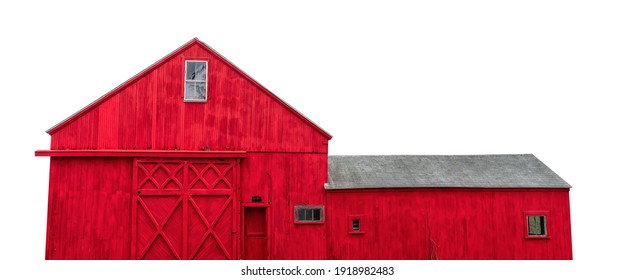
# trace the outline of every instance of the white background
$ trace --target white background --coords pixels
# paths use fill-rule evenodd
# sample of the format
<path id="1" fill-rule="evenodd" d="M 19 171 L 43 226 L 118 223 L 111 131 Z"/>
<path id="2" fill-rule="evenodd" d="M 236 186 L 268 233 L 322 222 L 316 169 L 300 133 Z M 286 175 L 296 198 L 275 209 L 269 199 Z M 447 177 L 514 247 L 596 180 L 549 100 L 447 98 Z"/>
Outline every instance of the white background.
<path id="1" fill-rule="evenodd" d="M 634 163 L 633 111 L 634 67 L 634 10 L 631 1 L 444 1 L 318 1 L 300 4 L 295 1 L 221 1 L 135 3 L 131 1 L 104 1 L 98 4 L 62 1 L 3 1 L 0 5 L 0 188 L 0 278 L 99 279 L 146 277 L 165 279 L 189 277 L 193 279 L 236 278 L 244 265 L 256 266 L 264 262 L 119 262 L 44 261 L 48 171 L 48 158 L 34 158 L 33 150 L 49 148 L 50 139 L 45 131 L 194 37 L 198 37 L 334 136 L 330 143 L 330 154 L 470 154 L 533 153 L 574 187 L 570 192 L 574 261 L 444 261 L 360 262 L 365 265 L 397 265 L 398 278 L 559 279 L 572 275 L 611 279 L 632 277 L 631 266 L 634 260 L 632 205 Z M 356 262 L 276 262 L 265 262 L 269 267 L 298 265 L 331 268 Z"/>

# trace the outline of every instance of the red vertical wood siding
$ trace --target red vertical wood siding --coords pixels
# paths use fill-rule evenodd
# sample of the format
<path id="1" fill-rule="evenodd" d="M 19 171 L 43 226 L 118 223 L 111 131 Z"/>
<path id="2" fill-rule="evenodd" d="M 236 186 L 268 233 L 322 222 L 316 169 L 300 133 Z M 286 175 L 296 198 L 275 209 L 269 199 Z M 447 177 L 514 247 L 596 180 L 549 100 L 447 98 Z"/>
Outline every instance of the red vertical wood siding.
<path id="1" fill-rule="evenodd" d="M 442 189 L 416 189 L 412 190 L 392 189 L 375 190 L 327 191 L 328 247 L 328 259 L 572 259 L 572 254 L 568 190 L 549 190 Z M 548 210 L 547 227 L 550 238 L 544 239 L 525 239 L 525 228 L 523 211 Z M 363 234 L 350 234 L 349 215 L 364 215 Z"/>
<path id="2" fill-rule="evenodd" d="M 51 166 L 47 231 L 47 242 L 46 259 L 130 259 L 131 216 L 130 207 L 131 203 L 132 165 L 132 159 L 76 158 L 51 158 Z"/>
<path id="3" fill-rule="evenodd" d="M 94 108 L 52 133 L 51 149 L 142 149 L 165 150 L 200 150 L 206 147 L 212 150 L 236 150 L 278 152 L 327 152 L 326 137 L 320 132 L 306 123 L 295 113 L 274 99 L 217 56 L 198 44 L 194 44 L 182 50 L 178 55 L 146 73 L 135 82 L 117 90 L 117 94 L 111 96 Z M 208 61 L 208 98 L 206 103 L 184 102 L 184 61 L 191 58 Z"/>
<path id="4" fill-rule="evenodd" d="M 238 236 L 237 200 L 236 196 L 239 179 L 237 161 L 229 159 L 210 160 L 206 159 L 139 159 L 134 161 L 132 217 L 132 259 L 237 259 L 238 248 L 237 244 Z"/>
<path id="5" fill-rule="evenodd" d="M 131 158 L 58 158 L 52 157 L 51 163 L 49 215 L 46 259 L 130 259 L 131 229 L 131 199 L 134 195 L 132 174 L 133 166 Z M 310 225 L 294 224 L 292 208 L 297 204 L 325 205 L 325 194 L 322 187 L 326 180 L 327 155 L 307 153 L 251 153 L 240 162 L 241 192 L 241 200 L 245 203 L 250 203 L 252 195 L 262 196 L 262 202 L 269 205 L 267 209 L 271 236 L 276 237 L 271 240 L 269 256 L 273 259 L 326 259 L 326 224 Z"/>
<path id="6" fill-rule="evenodd" d="M 222 239 L 232 235 L 242 235 L 243 209 L 253 196 L 262 196 L 260 205 L 266 208 L 269 258 L 275 259 L 572 259 L 568 190 L 424 189 L 399 189 L 323 191 L 328 173 L 327 142 L 330 137 L 310 123 L 204 45 L 195 40 L 132 80 L 51 131 L 51 150 L 99 150 L 108 149 L 133 150 L 216 150 L 247 151 L 247 157 L 236 161 L 237 199 L 229 216 L 234 217 L 237 232 L 227 227 L 219 230 Z M 141 196 L 133 190 L 134 158 L 110 158 L 94 157 L 60 158 L 51 157 L 46 259 L 127 259 L 140 257 L 131 255 L 132 233 L 133 201 Z M 184 102 L 184 63 L 186 59 L 208 60 L 208 97 L 206 103 Z M 547 211 L 548 239 L 525 239 L 523 211 Z M 325 205 L 325 223 L 299 224 L 294 222 L 294 205 Z M 352 216 L 361 218 L 361 233 L 350 233 Z M 244 239 L 233 246 L 236 255 L 223 254 L 229 258 L 239 258 Z M 194 205 L 185 203 L 178 211 L 185 218 Z M 192 257 L 187 245 L 181 245 L 182 256 Z M 149 257 L 164 258 L 167 252 L 150 252 Z M 181 240 L 186 240 L 190 230 L 183 228 Z M 202 226 L 196 232 L 207 232 Z M 164 243 L 154 247 L 165 249 Z M 147 238 L 142 232 L 137 238 Z"/>
<path id="7" fill-rule="evenodd" d="M 325 205 L 325 194 L 323 186 L 327 179 L 327 154 L 299 153 L 249 153 L 247 158 L 243 159 L 241 167 L 242 175 L 242 201 L 246 203 L 251 202 L 251 196 L 262 196 L 262 202 L 269 203 L 269 221 L 271 237 L 270 252 L 270 259 L 326 259 L 326 245 L 325 240 L 326 228 L 325 224 L 313 225 L 294 224 L 293 206 L 297 204 Z"/>
<path id="8" fill-rule="evenodd" d="M 253 195 L 260 195 L 268 206 L 270 231 L 278 237 L 271 241 L 271 258 L 282 259 L 296 258 L 309 259 L 325 259 L 325 225 L 309 226 L 293 224 L 292 207 L 296 203 L 325 205 L 323 186 L 327 178 L 327 141 L 330 137 L 310 123 L 204 45 L 195 41 L 187 45 L 103 98 L 88 109 L 51 130 L 51 150 L 81 149 L 160 150 L 234 150 L 247 151 L 248 155 L 240 165 L 240 178 L 243 191 L 237 194 L 248 203 Z M 69 240 L 68 231 L 61 231 L 60 226 L 87 232 L 94 230 L 76 204 L 95 202 L 91 192 L 77 192 L 67 193 L 69 189 L 96 188 L 103 195 L 122 194 L 121 186 L 126 186 L 125 200 L 113 207 L 128 214 L 125 219 L 130 219 L 131 204 L 125 205 L 133 194 L 129 188 L 131 179 L 114 182 L 110 175 L 132 174 L 132 158 L 111 160 L 127 164 L 96 171 L 108 160 L 96 158 L 53 159 L 51 163 L 51 194 L 47 258 L 107 259 L 129 258 L 131 229 L 119 236 L 127 238 L 114 245 L 118 251 L 128 254 L 88 253 L 78 247 L 87 242 L 101 250 L 104 246 L 88 239 Z M 184 64 L 186 59 L 208 60 L 208 97 L 206 103 L 184 102 Z M 111 235 L 110 228 L 105 226 L 96 234 Z M 72 244 L 61 253 L 55 253 L 65 243 Z M 103 218 L 121 220 L 107 212 Z M 91 167 L 90 173 L 77 169 Z M 300 241 L 295 236 L 304 236 Z M 289 249 L 286 244 L 294 244 Z"/>

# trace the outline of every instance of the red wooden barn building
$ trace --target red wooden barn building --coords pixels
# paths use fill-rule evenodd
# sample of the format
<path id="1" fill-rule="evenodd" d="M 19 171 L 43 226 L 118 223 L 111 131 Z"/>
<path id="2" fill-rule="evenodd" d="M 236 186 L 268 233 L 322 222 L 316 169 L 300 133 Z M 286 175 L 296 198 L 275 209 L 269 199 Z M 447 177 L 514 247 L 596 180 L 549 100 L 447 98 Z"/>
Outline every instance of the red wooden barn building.
<path id="1" fill-rule="evenodd" d="M 432 156 L 327 156 L 330 135 L 199 40 L 193 39 L 140 73 L 49 130 L 51 149 L 36 151 L 36 156 L 50 156 L 50 176 L 46 252 L 46 259 L 572 259 L 568 184 L 532 155 Z"/>

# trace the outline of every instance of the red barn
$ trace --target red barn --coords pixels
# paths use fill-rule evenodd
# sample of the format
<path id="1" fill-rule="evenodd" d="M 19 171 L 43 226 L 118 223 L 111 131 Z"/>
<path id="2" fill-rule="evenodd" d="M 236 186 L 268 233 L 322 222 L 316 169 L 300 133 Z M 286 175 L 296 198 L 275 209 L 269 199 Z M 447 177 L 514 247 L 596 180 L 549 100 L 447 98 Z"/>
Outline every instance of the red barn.
<path id="1" fill-rule="evenodd" d="M 36 150 L 36 156 L 50 156 L 50 176 L 46 252 L 46 259 L 572 259 L 568 190 L 570 186 L 532 155 L 434 156 L 327 156 L 330 135 L 199 40 L 194 39 L 46 132 L 51 135 L 51 150 Z"/>

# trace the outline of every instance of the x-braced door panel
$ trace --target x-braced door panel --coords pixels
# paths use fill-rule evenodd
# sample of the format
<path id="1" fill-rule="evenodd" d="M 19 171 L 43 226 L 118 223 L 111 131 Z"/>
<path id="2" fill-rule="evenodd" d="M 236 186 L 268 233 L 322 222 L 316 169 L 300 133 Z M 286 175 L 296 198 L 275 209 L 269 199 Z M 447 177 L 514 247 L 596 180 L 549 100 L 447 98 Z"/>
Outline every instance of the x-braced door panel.
<path id="1" fill-rule="evenodd" d="M 132 259 L 236 259 L 237 218 L 236 183 L 238 179 L 237 160 L 176 160 L 136 159 L 134 165 L 133 233 L 132 240 Z"/>

